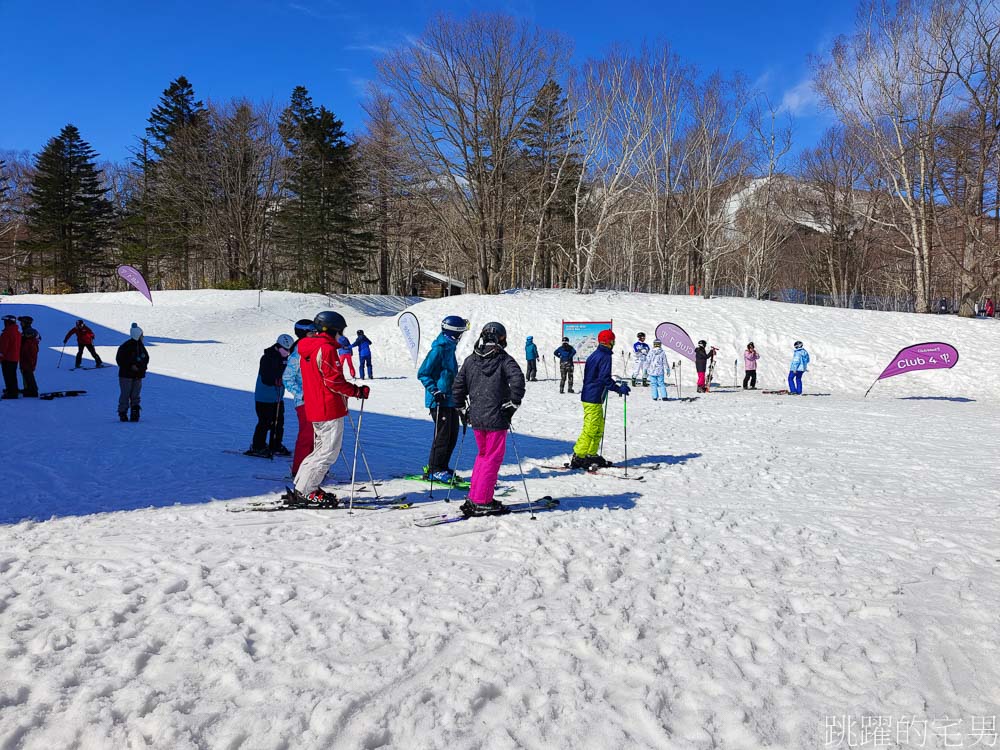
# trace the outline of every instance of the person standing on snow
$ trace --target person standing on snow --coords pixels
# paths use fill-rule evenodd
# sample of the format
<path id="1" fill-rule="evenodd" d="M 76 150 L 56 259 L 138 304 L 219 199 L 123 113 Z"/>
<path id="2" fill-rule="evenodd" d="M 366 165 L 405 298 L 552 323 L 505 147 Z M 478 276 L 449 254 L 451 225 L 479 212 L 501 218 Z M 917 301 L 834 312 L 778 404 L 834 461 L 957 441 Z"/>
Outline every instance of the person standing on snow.
<path id="1" fill-rule="evenodd" d="M 138 422 L 140 417 L 140 399 L 142 383 L 148 368 L 149 358 L 143 339 L 143 330 L 133 321 L 130 330 L 130 337 L 119 346 L 116 355 L 116 362 L 119 368 L 120 397 L 118 403 L 118 415 L 121 422 Z"/>
<path id="2" fill-rule="evenodd" d="M 745 375 L 743 381 L 743 389 L 747 391 L 749 383 L 749 389 L 756 390 L 756 385 L 757 375 L 756 371 L 759 358 L 759 354 L 756 350 L 753 342 L 749 342 L 744 353 Z"/>
<path id="3" fill-rule="evenodd" d="M 21 350 L 22 341 L 21 333 L 17 325 L 17 318 L 13 315 L 3 315 L 3 329 L 0 335 L 0 367 L 4 382 L 3 399 L 18 399 L 20 394 L 18 384 L 17 373 Z"/>
<path id="4" fill-rule="evenodd" d="M 985 315 L 989 318 L 993 318 L 995 313 L 995 309 L 994 302 L 991 298 L 987 298 L 985 305 Z"/>
<path id="5" fill-rule="evenodd" d="M 504 506 L 494 498 L 494 489 L 505 453 L 506 439 L 512 417 L 525 395 L 525 377 L 516 361 L 505 351 L 507 343 L 505 326 L 492 321 L 484 327 L 475 345 L 473 353 L 464 361 L 453 385 L 452 394 L 467 423 L 473 428 L 478 450 L 472 473 L 468 499 L 459 509 L 466 515 L 492 515 L 506 512 Z"/>
<path id="6" fill-rule="evenodd" d="M 76 325 L 68 331 L 64 339 L 64 345 L 67 343 L 70 337 L 75 335 L 77 341 L 78 349 L 76 356 L 74 369 L 78 369 L 81 367 L 84 348 L 91 354 L 95 361 L 95 367 L 99 368 L 103 367 L 103 363 L 94 346 L 95 334 L 82 320 L 76 320 Z"/>
<path id="7" fill-rule="evenodd" d="M 349 339 L 343 335 L 337 337 L 339 363 L 342 369 L 345 362 L 347 363 L 352 378 L 356 378 L 356 373 L 353 361 L 353 353 L 352 346 Z"/>
<path id="8" fill-rule="evenodd" d="M 313 449 L 302 461 L 295 475 L 294 499 L 300 502 L 336 504 L 337 498 L 321 489 L 320 483 L 340 454 L 344 429 L 343 421 L 347 413 L 347 396 L 366 400 L 370 394 L 370 386 L 350 383 L 344 377 L 341 362 L 337 351 L 338 339 L 346 328 L 346 320 L 334 311 L 319 312 L 313 322 L 315 331 L 313 335 L 299 340 L 298 347 L 306 418 L 312 423 L 314 436 Z"/>
<path id="9" fill-rule="evenodd" d="M 312 451 L 314 439 L 312 425 L 306 416 L 304 404 L 300 360 L 298 349 L 299 342 L 312 334 L 316 330 L 312 320 L 302 319 L 296 322 L 294 332 L 297 339 L 290 352 L 282 378 L 283 385 L 288 393 L 292 396 L 298 424 L 298 428 L 296 442 L 294 447 L 291 473 L 294 478 L 302 461 Z"/>
<path id="10" fill-rule="evenodd" d="M 670 370 L 665 353 L 659 340 L 654 340 L 653 347 L 646 358 L 646 369 L 652 389 L 652 396 L 654 401 L 668 401 L 665 377 L 670 374 Z"/>
<path id="11" fill-rule="evenodd" d="M 574 393 L 573 385 L 574 377 L 574 367 L 576 351 L 571 345 L 568 337 L 563 336 L 561 346 L 554 351 L 554 357 L 559 361 L 560 375 L 560 393 L 564 393 L 564 387 L 568 382 L 568 393 Z"/>
<path id="12" fill-rule="evenodd" d="M 584 371 L 584 381 L 581 392 L 584 414 L 583 427 L 580 435 L 574 446 L 570 467 L 576 469 L 600 468 L 613 465 L 598 453 L 603 435 L 605 424 L 603 406 L 608 390 L 615 391 L 621 396 L 627 396 L 631 391 L 626 383 L 617 383 L 612 376 L 612 355 L 615 339 L 614 332 L 607 328 L 598 334 L 598 348 L 587 358 Z"/>
<path id="13" fill-rule="evenodd" d="M 469 322 L 456 314 L 444 318 L 441 325 L 441 332 L 434 341 L 416 375 L 425 388 L 425 405 L 435 423 L 434 436 L 427 465 L 423 472 L 425 478 L 444 483 L 454 483 L 455 471 L 448 466 L 458 438 L 459 419 L 451 388 L 458 370 L 456 351 L 458 342 L 469 326 Z"/>
<path id="14" fill-rule="evenodd" d="M 357 332 L 357 337 L 352 346 L 357 348 L 359 356 L 359 368 L 360 379 L 365 379 L 365 370 L 367 365 L 368 379 L 373 379 L 372 368 L 371 351 L 370 347 L 372 342 L 368 339 L 363 330 L 359 329 Z"/>
<path id="15" fill-rule="evenodd" d="M 38 386 L 34 374 L 36 368 L 41 339 L 40 335 L 37 330 L 32 327 L 33 318 L 29 316 L 21 316 L 17 319 L 21 322 L 21 345 L 19 365 L 24 386 L 23 391 L 24 397 L 38 397 Z"/>
<path id="16" fill-rule="evenodd" d="M 537 346 L 533 341 L 533 336 L 528 336 L 526 339 L 525 349 L 527 365 L 527 380 L 533 382 L 537 382 L 537 372 L 538 350 Z M 503 346 L 506 347 L 506 339 Z"/>
<path id="17" fill-rule="evenodd" d="M 792 395 L 802 395 L 802 376 L 806 372 L 810 359 L 808 352 L 805 350 L 801 341 L 795 341 L 793 355 L 789 369 L 788 381 L 789 391 Z"/>
<path id="18" fill-rule="evenodd" d="M 284 416 L 284 390 L 282 378 L 290 351 L 294 344 L 294 340 L 289 334 L 281 334 L 273 345 L 265 349 L 259 363 L 258 377 L 255 386 L 255 408 L 258 420 L 252 438 L 250 449 L 245 451 L 245 455 L 272 459 L 273 455 L 290 456 L 290 451 L 282 444 Z"/>
<path id="19" fill-rule="evenodd" d="M 698 345 L 695 350 L 695 360 L 697 376 L 697 392 L 702 393 L 707 393 L 709 389 L 710 384 L 706 382 L 706 372 L 709 361 L 714 359 L 717 349 L 713 346 L 709 351 L 707 348 L 707 342 L 704 340 L 699 340 Z"/>
<path id="20" fill-rule="evenodd" d="M 645 333 L 640 331 L 637 335 L 637 340 L 633 346 L 633 361 L 631 369 L 631 384 L 634 388 L 637 384 L 637 379 L 642 378 L 642 386 L 648 386 L 648 382 L 646 370 L 646 359 L 650 351 L 649 345 L 645 343 Z"/>

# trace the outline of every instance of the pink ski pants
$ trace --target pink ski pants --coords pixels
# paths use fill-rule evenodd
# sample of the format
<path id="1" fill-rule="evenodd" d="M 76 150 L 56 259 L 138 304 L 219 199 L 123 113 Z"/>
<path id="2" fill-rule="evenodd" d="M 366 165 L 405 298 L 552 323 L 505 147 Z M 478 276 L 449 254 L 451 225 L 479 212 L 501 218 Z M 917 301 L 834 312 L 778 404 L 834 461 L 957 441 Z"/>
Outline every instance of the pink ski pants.
<path id="1" fill-rule="evenodd" d="M 470 482 L 469 499 L 473 504 L 487 504 L 493 500 L 495 487 L 499 472 L 505 453 L 507 430 L 496 431 L 474 430 L 475 437 L 478 448 L 478 454 L 475 461 Z"/>

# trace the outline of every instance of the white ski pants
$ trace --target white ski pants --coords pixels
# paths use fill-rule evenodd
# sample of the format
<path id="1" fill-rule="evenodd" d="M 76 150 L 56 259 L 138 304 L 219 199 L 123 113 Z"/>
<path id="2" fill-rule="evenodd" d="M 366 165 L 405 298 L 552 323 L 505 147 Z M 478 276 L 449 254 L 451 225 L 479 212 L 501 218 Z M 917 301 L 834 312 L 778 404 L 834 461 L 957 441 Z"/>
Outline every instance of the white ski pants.
<path id="1" fill-rule="evenodd" d="M 301 495 L 307 495 L 319 488 L 321 482 L 331 466 L 337 459 L 341 450 L 344 428 L 344 419 L 343 417 L 331 420 L 313 423 L 314 438 L 312 451 L 301 463 L 295 477 L 295 488 Z"/>
<path id="2" fill-rule="evenodd" d="M 637 353 L 633 353 L 633 356 L 631 368 L 631 378 L 639 378 L 643 377 L 646 367 L 646 355 Z"/>

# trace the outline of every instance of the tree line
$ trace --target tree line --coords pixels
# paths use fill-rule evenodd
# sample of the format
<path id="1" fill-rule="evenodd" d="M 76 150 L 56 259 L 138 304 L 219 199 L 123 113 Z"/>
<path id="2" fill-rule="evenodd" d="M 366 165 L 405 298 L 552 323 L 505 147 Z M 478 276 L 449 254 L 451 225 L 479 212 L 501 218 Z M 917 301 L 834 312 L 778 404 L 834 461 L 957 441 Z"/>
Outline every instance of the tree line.
<path id="1" fill-rule="evenodd" d="M 664 43 L 612 48 L 601 57 L 572 65 L 569 39 L 503 13 L 434 18 L 419 39 L 387 52 L 377 63 L 378 77 L 364 103 L 365 128 L 350 136 L 337 116 L 297 86 L 284 107 L 241 99 L 203 103 L 184 76 L 171 82 L 152 111 L 130 159 L 120 164 L 101 163 L 76 128 L 69 124 L 34 157 L 12 154 L 0 166 L 0 256 L 10 285 L 59 291 L 119 288 L 113 270 L 121 261 L 138 266 L 155 288 L 280 288 L 304 291 L 411 293 L 419 269 L 437 270 L 487 294 L 511 287 L 558 287 L 773 297 L 791 290 L 827 304 L 929 311 L 941 296 L 959 304 L 964 315 L 1000 284 L 1000 79 L 1000 15 L 993 0 L 864 0 L 854 28 L 813 61 L 813 88 L 836 122 L 812 148 L 793 154 L 790 114 L 740 77 L 698 71 Z"/>

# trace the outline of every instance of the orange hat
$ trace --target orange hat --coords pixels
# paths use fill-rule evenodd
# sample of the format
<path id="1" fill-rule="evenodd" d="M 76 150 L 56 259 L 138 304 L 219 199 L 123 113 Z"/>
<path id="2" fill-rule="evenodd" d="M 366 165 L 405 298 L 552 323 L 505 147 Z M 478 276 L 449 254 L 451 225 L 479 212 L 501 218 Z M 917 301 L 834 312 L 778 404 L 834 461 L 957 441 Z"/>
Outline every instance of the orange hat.
<path id="1" fill-rule="evenodd" d="M 599 344 L 613 344 L 615 341 L 615 335 L 611 329 L 605 329 L 598 334 L 598 340 Z"/>

